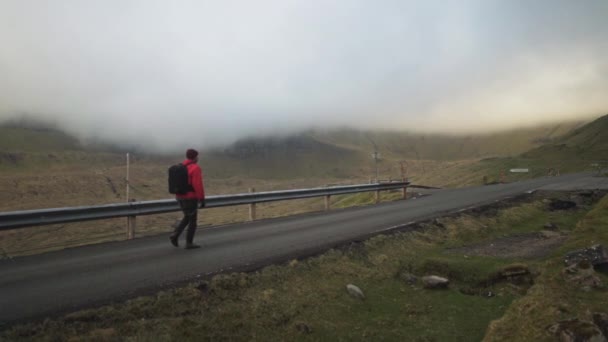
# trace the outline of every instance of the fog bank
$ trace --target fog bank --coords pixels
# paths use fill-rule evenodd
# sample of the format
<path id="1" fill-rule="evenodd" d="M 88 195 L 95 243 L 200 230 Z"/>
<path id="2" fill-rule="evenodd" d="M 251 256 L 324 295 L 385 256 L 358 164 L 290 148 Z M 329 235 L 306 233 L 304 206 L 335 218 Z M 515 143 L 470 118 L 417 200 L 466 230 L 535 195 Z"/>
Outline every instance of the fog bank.
<path id="1" fill-rule="evenodd" d="M 474 1 L 240 1 L 58 1 L 7 0 L 0 2 L 0 122 L 26 116 L 52 122 L 81 138 L 101 138 L 117 143 L 135 144 L 158 150 L 182 149 L 183 145 L 205 147 L 226 144 L 248 135 L 286 134 L 311 127 L 351 127 L 359 129 L 391 129 L 454 133 L 489 131 L 570 119 L 580 119 L 608 113 L 608 2 L 604 0 Z"/>

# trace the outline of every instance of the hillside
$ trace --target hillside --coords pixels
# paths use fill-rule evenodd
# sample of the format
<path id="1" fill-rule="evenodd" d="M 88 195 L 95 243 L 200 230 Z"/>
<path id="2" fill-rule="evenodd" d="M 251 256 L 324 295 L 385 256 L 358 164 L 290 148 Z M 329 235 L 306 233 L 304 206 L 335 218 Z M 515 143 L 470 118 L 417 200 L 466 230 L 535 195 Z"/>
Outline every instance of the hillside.
<path id="1" fill-rule="evenodd" d="M 429 134 L 406 132 L 361 131 L 352 130 L 316 131 L 310 134 L 318 140 L 330 144 L 347 148 L 371 152 L 375 143 L 379 151 L 387 158 L 403 159 L 452 161 L 466 159 L 476 159 L 501 156 L 516 156 L 524 152 L 555 140 L 584 124 L 580 121 L 572 121 L 533 127 L 509 130 L 487 134 L 452 135 Z"/>
<path id="2" fill-rule="evenodd" d="M 227 177 L 242 176 L 269 179 L 280 179 L 304 177 L 327 177 L 348 178 L 367 170 L 362 169 L 370 162 L 361 151 L 349 149 L 319 141 L 309 134 L 301 134 L 280 138 L 252 138 L 240 140 L 228 147 L 204 152 L 202 158 L 206 163 L 206 173 L 212 176 L 225 178 Z"/>
<path id="3" fill-rule="evenodd" d="M 406 161 L 410 172 L 425 173 L 430 169 L 437 169 L 439 164 L 458 164 L 463 160 L 475 160 L 491 157 L 504 157 L 517 156 L 526 151 L 556 140 L 585 123 L 575 121 L 480 135 L 456 136 L 390 131 L 362 131 L 349 129 L 331 130 L 312 130 L 288 137 L 280 138 L 251 138 L 241 140 L 227 148 L 205 154 L 212 172 L 216 170 L 213 165 L 222 165 L 218 168 L 216 176 L 239 175 L 239 172 L 251 176 L 265 178 L 280 178 L 316 176 L 348 177 L 369 178 L 375 175 L 375 165 L 370 155 L 376 149 L 382 155 L 378 165 L 381 179 L 396 178 L 401 176 L 400 161 Z"/>
<path id="4" fill-rule="evenodd" d="M 573 161 L 580 160 L 595 161 L 608 160 L 608 115 L 606 115 L 576 129 L 562 137 L 553 143 L 542 146 L 525 153 L 522 156 L 526 158 L 536 158 L 545 160 L 552 159 L 572 160 Z"/>
<path id="5" fill-rule="evenodd" d="M 588 171 L 597 171 L 598 166 L 604 169 L 608 168 L 608 129 L 608 115 L 606 115 L 575 129 L 561 137 L 557 137 L 550 142 L 514 157 L 506 157 L 486 158 L 472 162 L 456 162 L 447 164 L 440 172 L 416 173 L 415 181 L 424 184 L 431 184 L 439 186 L 459 186 L 480 184 L 484 178 L 491 182 L 497 182 L 503 180 L 508 182 L 560 173 Z M 512 173 L 508 171 L 515 168 L 527 168 L 529 173 Z"/>
<path id="6" fill-rule="evenodd" d="M 382 157 L 378 164 L 380 178 L 398 178 L 401 173 L 399 161 L 407 161 L 410 173 L 414 171 L 426 173 L 430 169 L 437 169 L 437 163 L 453 163 L 459 160 L 472 160 L 488 157 L 517 155 L 544 142 L 555 140 L 579 126 L 580 122 L 563 123 L 497 133 L 489 135 L 451 136 L 423 134 L 403 132 L 359 131 L 346 129 L 329 131 L 313 130 L 281 138 L 251 138 L 243 139 L 225 148 L 203 151 L 201 157 L 207 175 L 216 178 L 247 177 L 265 179 L 313 178 L 318 177 L 327 178 L 368 179 L 375 176 L 375 164 L 370 155 L 376 145 Z M 48 170 L 77 169 L 102 169 L 124 166 L 127 149 L 97 142 L 84 144 L 77 139 L 52 128 L 12 125 L 0 126 L 0 171 L 6 173 L 35 171 L 42 167 Z M 132 158 L 164 171 L 167 163 L 171 163 L 182 156 L 159 156 L 131 150 Z"/>
<path id="7" fill-rule="evenodd" d="M 332 131 L 309 131 L 281 138 L 254 138 L 244 139 L 222 149 L 202 151 L 200 160 L 209 194 L 245 192 L 252 186 L 258 191 L 317 186 L 326 184 L 366 182 L 376 176 L 376 166 L 370 155 L 376 145 L 383 158 L 378 163 L 379 179 L 396 179 L 401 177 L 401 162 L 404 161 L 406 174 L 414 183 L 438 186 L 457 186 L 481 184 L 483 176 L 491 181 L 498 180 L 500 173 L 510 168 L 529 167 L 534 171 L 525 177 L 546 175 L 549 168 L 560 168 L 553 159 L 530 157 L 504 157 L 521 153 L 522 149 L 549 141 L 555 142 L 549 148 L 555 148 L 557 142 L 574 146 L 590 145 L 592 149 L 601 149 L 605 144 L 604 128 L 594 126 L 606 123 L 604 118 L 564 135 L 581 124 L 573 122 L 479 136 L 460 137 L 417 134 L 404 132 L 369 132 L 344 129 Z M 113 203 L 126 197 L 126 150 L 102 143 L 84 144 L 77 139 L 55 129 L 42 126 L 5 125 L 0 128 L 0 210 L 30 209 L 46 207 Z M 131 150 L 131 198 L 149 200 L 167 197 L 166 186 L 166 171 L 168 166 L 181 160 L 182 155 L 160 156 Z M 574 163 L 571 170 L 578 170 L 580 165 Z M 517 180 L 514 176 L 506 180 Z"/>
<path id="8" fill-rule="evenodd" d="M 80 144 L 77 139 L 59 131 L 46 128 L 41 128 L 37 129 L 33 128 L 6 126 L 0 126 L 0 151 L 7 152 L 39 152 L 52 151 L 75 150 L 82 150 L 83 148 Z"/>

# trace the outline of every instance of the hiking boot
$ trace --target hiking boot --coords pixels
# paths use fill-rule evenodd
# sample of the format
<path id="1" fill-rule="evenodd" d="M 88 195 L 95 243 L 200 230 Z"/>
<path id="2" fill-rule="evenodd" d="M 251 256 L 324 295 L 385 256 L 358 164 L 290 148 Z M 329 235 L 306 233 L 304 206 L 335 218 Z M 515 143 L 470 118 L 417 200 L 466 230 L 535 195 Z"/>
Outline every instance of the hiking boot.
<path id="1" fill-rule="evenodd" d="M 187 243 L 187 246 L 186 244 L 185 249 L 196 249 L 201 247 L 202 246 L 192 243 Z"/>
<path id="2" fill-rule="evenodd" d="M 170 238 L 169 238 L 171 243 L 174 247 L 178 247 L 179 246 L 178 242 L 178 238 L 174 236 L 170 236 Z"/>

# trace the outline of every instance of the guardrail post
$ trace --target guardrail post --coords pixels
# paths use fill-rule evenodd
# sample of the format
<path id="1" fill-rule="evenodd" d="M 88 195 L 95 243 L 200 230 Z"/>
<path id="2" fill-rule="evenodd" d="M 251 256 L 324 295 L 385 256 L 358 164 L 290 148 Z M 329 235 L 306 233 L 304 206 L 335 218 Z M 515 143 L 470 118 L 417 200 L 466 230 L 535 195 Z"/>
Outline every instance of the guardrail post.
<path id="1" fill-rule="evenodd" d="M 328 211 L 330 210 L 330 197 L 331 197 L 330 195 L 326 195 L 325 198 L 325 210 Z"/>
<path id="2" fill-rule="evenodd" d="M 256 218 L 256 205 L 255 203 L 251 203 L 250 205 L 249 203 L 249 219 L 250 221 L 254 221 Z M 249 190 L 250 193 L 254 193 L 255 192 L 255 188 L 251 187 Z"/>
<path id="3" fill-rule="evenodd" d="M 375 193 L 375 202 L 377 205 L 380 201 L 380 190 L 376 190 Z"/>
<path id="4" fill-rule="evenodd" d="M 134 239 L 135 232 L 136 226 L 136 216 L 128 216 L 127 219 L 127 239 Z"/>
<path id="5" fill-rule="evenodd" d="M 136 226 L 136 216 L 128 216 L 127 219 L 127 239 L 129 240 L 134 239 Z M 130 199 L 129 202 L 134 202 L 137 200 L 135 199 Z"/>
<path id="6" fill-rule="evenodd" d="M 406 200 L 407 198 L 407 186 L 403 187 L 402 191 L 403 195 L 403 199 Z"/>

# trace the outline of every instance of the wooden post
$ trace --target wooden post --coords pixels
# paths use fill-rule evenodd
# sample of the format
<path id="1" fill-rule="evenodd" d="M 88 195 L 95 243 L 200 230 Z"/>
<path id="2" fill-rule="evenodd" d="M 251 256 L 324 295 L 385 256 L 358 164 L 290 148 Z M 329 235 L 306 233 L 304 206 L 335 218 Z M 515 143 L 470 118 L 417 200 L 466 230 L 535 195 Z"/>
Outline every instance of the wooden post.
<path id="1" fill-rule="evenodd" d="M 330 197 L 331 197 L 330 195 L 326 195 L 325 198 L 325 210 L 328 211 L 330 210 Z"/>
<path id="2" fill-rule="evenodd" d="M 127 219 L 127 239 L 129 240 L 134 239 L 135 235 L 136 225 L 136 216 L 128 216 Z M 129 202 L 135 202 L 136 200 L 134 197 L 133 199 L 129 199 Z"/>
<path id="3" fill-rule="evenodd" d="M 126 155 L 126 202 L 131 202 L 130 195 L 129 173 L 130 169 L 130 157 L 128 152 Z M 127 239 L 129 240 L 134 238 L 135 224 L 135 218 L 134 216 L 131 216 L 127 217 Z"/>
<path id="4" fill-rule="evenodd" d="M 376 204 L 380 202 L 380 190 L 376 190 L 375 193 L 375 202 Z"/>
<path id="5" fill-rule="evenodd" d="M 250 221 L 254 221 L 256 218 L 256 205 L 255 203 L 251 203 L 249 206 L 249 219 Z M 255 188 L 251 187 L 249 190 L 250 193 L 254 193 L 255 192 Z"/>
<path id="6" fill-rule="evenodd" d="M 406 200 L 407 198 L 407 186 L 403 187 L 402 191 L 403 193 L 403 199 Z"/>
<path id="7" fill-rule="evenodd" d="M 129 240 L 134 239 L 135 232 L 136 226 L 136 216 L 128 216 L 127 219 L 127 239 Z"/>

